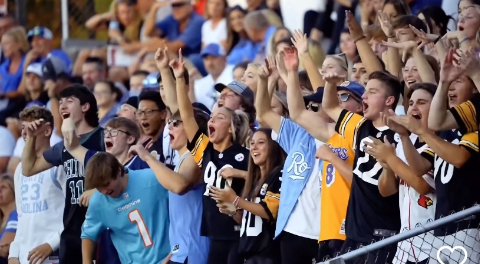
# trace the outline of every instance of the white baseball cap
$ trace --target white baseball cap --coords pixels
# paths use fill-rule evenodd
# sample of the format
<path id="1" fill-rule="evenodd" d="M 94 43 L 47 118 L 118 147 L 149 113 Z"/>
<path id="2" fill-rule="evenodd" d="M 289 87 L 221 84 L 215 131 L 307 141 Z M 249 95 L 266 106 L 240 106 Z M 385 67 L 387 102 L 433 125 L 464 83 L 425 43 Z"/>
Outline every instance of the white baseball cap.
<path id="1" fill-rule="evenodd" d="M 42 64 L 40 63 L 31 63 L 26 69 L 26 73 L 33 73 L 39 76 L 40 77 L 42 77 Z"/>

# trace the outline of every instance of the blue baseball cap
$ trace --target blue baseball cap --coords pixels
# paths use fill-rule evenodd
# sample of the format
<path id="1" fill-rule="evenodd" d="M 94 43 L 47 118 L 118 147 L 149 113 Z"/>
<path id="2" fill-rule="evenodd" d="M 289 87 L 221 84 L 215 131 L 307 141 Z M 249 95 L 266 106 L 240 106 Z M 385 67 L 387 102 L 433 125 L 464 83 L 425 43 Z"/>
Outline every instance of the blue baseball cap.
<path id="1" fill-rule="evenodd" d="M 28 31 L 27 37 L 28 35 L 28 40 L 29 42 L 36 36 L 46 39 L 51 40 L 53 39 L 53 34 L 51 30 L 46 27 L 40 26 L 38 26 Z"/>
<path id="2" fill-rule="evenodd" d="M 351 92 L 358 100 L 362 101 L 362 95 L 364 94 L 365 90 L 364 86 L 356 82 L 349 81 L 345 81 L 337 87 L 337 90 L 342 90 Z"/>
<path id="3" fill-rule="evenodd" d="M 223 89 L 227 88 L 231 90 L 235 93 L 245 98 L 251 102 L 252 104 L 254 101 L 254 94 L 252 90 L 248 87 L 242 83 L 235 81 L 234 81 L 226 85 L 225 85 L 221 83 L 216 84 L 214 89 L 220 93 L 224 90 Z"/>
<path id="4" fill-rule="evenodd" d="M 160 85 L 159 85 L 157 77 L 158 77 L 158 73 L 151 73 L 142 81 L 143 89 L 160 89 Z"/>
<path id="5" fill-rule="evenodd" d="M 319 87 L 316 92 L 307 96 L 304 96 L 304 101 L 306 105 L 310 102 L 318 103 L 322 103 L 323 95 L 324 88 L 323 87 Z"/>
<path id="6" fill-rule="evenodd" d="M 226 53 L 224 48 L 220 45 L 215 43 L 210 43 L 212 44 L 208 44 L 201 52 L 201 54 L 202 58 L 203 58 L 209 55 L 215 57 L 226 56 Z"/>

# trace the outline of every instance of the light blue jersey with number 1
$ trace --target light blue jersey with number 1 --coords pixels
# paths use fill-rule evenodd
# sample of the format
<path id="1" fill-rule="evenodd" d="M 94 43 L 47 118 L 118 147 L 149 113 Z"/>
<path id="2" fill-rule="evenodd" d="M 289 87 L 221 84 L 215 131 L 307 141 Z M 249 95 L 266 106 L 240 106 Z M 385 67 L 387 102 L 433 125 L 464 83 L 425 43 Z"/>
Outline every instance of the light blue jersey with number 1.
<path id="1" fill-rule="evenodd" d="M 155 264 L 159 263 L 168 255 L 170 248 L 168 231 L 169 227 L 168 202 L 168 192 L 157 180 L 151 169 L 144 169 L 146 170 L 128 171 L 129 177 L 127 187 L 125 192 L 117 198 L 113 198 L 102 194 L 97 191 L 91 197 L 85 221 L 82 227 L 81 239 L 90 239 L 96 242 L 100 233 L 108 227 L 111 231 L 111 235 L 112 241 L 119 254 L 120 259 L 122 263 L 148 263 Z"/>

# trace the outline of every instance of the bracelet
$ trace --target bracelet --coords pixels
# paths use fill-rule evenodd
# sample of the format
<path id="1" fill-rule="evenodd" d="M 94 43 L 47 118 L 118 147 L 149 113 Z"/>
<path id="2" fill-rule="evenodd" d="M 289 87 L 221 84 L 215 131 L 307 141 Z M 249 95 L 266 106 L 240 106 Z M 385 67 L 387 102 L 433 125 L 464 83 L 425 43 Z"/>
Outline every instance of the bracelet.
<path id="1" fill-rule="evenodd" d="M 235 208 L 238 208 L 238 205 L 240 198 L 241 197 L 237 196 L 234 201 L 233 204 Z"/>
<path id="2" fill-rule="evenodd" d="M 354 39 L 354 43 L 356 43 L 361 40 L 366 38 L 364 35 L 359 38 L 355 40 Z"/>
<path id="3" fill-rule="evenodd" d="M 441 40 L 443 36 L 439 35 L 441 36 L 439 36 L 435 39 L 434 44 L 438 44 L 436 43 Z"/>
<path id="4" fill-rule="evenodd" d="M 236 210 L 234 211 L 228 215 L 230 216 L 228 217 L 233 217 L 236 213 L 237 211 Z"/>

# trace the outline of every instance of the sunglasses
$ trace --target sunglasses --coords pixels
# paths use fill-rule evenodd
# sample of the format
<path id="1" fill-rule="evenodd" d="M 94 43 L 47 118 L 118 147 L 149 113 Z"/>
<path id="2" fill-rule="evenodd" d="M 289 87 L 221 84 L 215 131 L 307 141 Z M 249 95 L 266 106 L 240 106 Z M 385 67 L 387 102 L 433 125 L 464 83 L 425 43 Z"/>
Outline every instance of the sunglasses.
<path id="1" fill-rule="evenodd" d="M 307 105 L 306 109 L 309 110 L 313 111 L 314 112 L 318 112 L 319 108 L 320 108 L 320 104 L 316 103 L 311 103 L 313 104 Z"/>
<path id="2" fill-rule="evenodd" d="M 168 125 L 172 124 L 173 127 L 178 127 L 182 121 L 180 120 L 176 120 L 172 119 L 174 120 L 168 120 Z"/>
<path id="3" fill-rule="evenodd" d="M 179 8 L 184 6 L 188 4 L 187 2 L 181 2 L 177 3 L 172 3 L 171 6 L 173 8 Z"/>
<path id="4" fill-rule="evenodd" d="M 341 102 L 346 102 L 351 98 L 356 101 L 359 102 L 359 100 L 350 94 L 346 93 L 342 94 L 341 95 L 340 93 L 339 98 Z"/>

